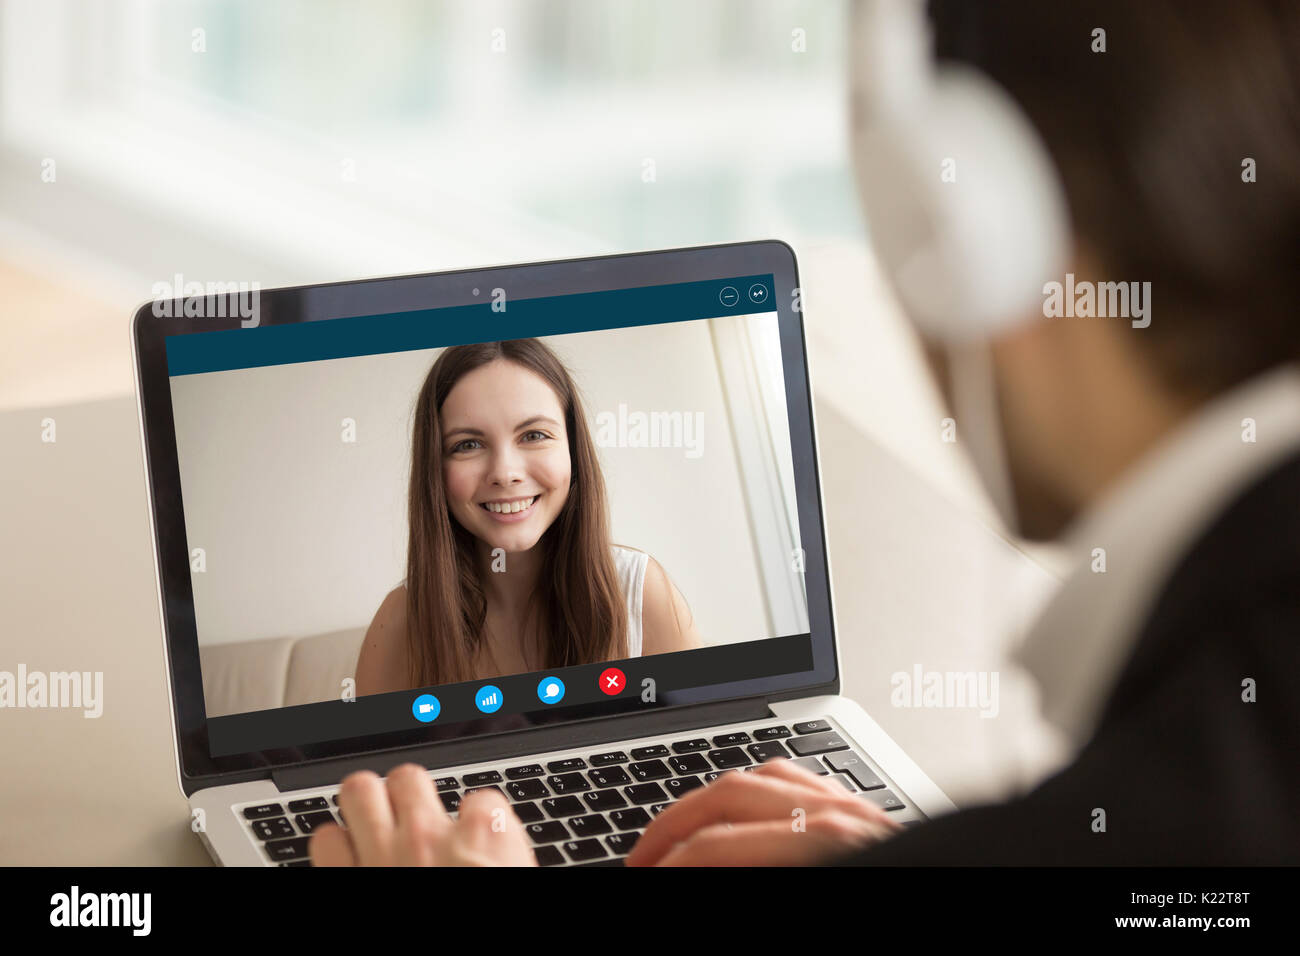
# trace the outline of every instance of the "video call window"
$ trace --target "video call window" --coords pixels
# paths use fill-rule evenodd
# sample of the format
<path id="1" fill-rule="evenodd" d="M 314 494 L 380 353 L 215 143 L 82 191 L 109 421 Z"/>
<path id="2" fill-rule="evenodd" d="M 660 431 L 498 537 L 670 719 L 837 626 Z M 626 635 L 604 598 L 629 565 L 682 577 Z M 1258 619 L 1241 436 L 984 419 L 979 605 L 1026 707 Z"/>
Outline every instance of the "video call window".
<path id="1" fill-rule="evenodd" d="M 776 313 L 764 313 L 173 376 L 170 381 L 207 717 L 211 717 L 799 634 L 809 631 Z"/>

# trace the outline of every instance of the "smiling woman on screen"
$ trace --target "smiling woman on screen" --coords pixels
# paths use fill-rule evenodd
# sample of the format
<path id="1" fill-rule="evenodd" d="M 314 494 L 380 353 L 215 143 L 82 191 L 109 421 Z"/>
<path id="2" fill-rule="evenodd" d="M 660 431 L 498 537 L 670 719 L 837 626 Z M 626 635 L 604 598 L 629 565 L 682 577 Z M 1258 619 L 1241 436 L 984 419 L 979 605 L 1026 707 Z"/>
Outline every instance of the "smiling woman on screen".
<path id="1" fill-rule="evenodd" d="M 356 668 L 358 696 L 688 649 L 702 644 L 687 605 L 658 563 L 646 553 L 611 543 L 605 484 L 576 386 L 560 359 L 537 338 L 449 347 L 434 362 L 418 396 L 413 429 L 407 579 L 385 597 L 366 634 Z"/>

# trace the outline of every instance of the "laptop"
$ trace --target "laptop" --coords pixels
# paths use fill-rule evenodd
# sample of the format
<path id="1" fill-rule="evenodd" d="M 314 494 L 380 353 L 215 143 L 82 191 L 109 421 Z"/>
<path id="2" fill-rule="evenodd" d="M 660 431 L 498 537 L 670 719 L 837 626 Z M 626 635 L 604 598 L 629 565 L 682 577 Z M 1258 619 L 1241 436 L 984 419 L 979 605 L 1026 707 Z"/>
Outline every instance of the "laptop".
<path id="1" fill-rule="evenodd" d="M 308 866 L 310 832 L 341 817 L 335 794 L 347 773 L 414 762 L 426 768 L 448 812 L 472 789 L 496 786 L 509 800 L 544 866 L 619 865 L 654 817 L 689 792 L 772 759 L 790 759 L 914 826 L 954 805 L 860 706 L 841 695 L 832 586 L 796 256 L 783 241 L 757 241 L 263 290 L 253 281 L 175 282 L 134 315 L 132 340 L 179 787 L 191 805 L 191 827 L 220 865 Z M 525 593 L 537 601 L 535 617 L 517 613 Z"/>

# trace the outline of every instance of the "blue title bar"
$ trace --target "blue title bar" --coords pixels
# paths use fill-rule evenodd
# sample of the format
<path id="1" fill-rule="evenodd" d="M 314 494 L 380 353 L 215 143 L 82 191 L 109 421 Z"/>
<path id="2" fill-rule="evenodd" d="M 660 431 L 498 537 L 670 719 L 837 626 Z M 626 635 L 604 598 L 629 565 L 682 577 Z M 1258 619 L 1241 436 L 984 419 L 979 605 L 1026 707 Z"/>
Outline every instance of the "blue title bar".
<path id="1" fill-rule="evenodd" d="M 168 374 L 174 376 L 496 341 L 774 311 L 774 277 L 770 274 L 505 301 L 497 312 L 489 301 L 452 307 L 174 335 L 165 337 Z"/>

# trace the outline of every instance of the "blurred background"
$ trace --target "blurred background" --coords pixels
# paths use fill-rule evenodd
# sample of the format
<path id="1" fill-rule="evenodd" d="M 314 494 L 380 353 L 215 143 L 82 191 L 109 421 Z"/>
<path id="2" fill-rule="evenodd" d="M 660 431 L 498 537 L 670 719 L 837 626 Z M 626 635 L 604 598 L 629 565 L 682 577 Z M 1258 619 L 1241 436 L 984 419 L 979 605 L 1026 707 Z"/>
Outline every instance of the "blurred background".
<path id="1" fill-rule="evenodd" d="M 756 239 L 785 240 L 799 256 L 846 695 L 858 701 L 959 803 L 1000 791 L 1047 765 L 1033 695 L 1001 657 L 1060 578 L 1055 554 L 1008 537 L 956 445 L 939 441 L 943 411 L 913 337 L 870 257 L 870 226 L 859 217 L 847 142 L 847 4 L 841 0 L 477 0 L 461 2 L 302 0 L 114 0 L 0 0 L 0 541 L 0 668 L 104 670 L 105 716 L 24 710 L 1 713 L 0 761 L 22 785 L 5 795 L 0 830 L 0 862 L 148 862 L 201 860 L 176 786 L 129 339 L 130 316 L 160 281 L 248 281 L 273 286 Z M 892 707 L 890 674 L 924 670 L 1002 671 L 1000 715 Z M 116 779 L 123 761 L 141 770 L 87 808 L 79 778 Z M 34 815 L 48 815 L 68 836 L 52 846 Z M 57 421 L 57 443 L 41 442 L 44 421 Z"/>
<path id="2" fill-rule="evenodd" d="M 277 285 L 778 236 L 787 240 L 855 235 L 860 227 L 845 156 L 842 2 L 603 2 L 599 0 L 449 2 L 312 0 L 88 3 L 71 0 L 22 0 L 1 6 L 4 289 L 39 304 L 57 292 L 104 316 L 92 341 L 49 326 L 24 332 L 24 347 L 53 350 L 66 363 L 70 348 L 122 351 L 122 316 L 176 272 L 200 281 L 228 276 Z M 129 382 L 88 358 L 75 391 L 32 368 L 5 368 L 5 400 L 68 398 L 125 390 Z"/>

